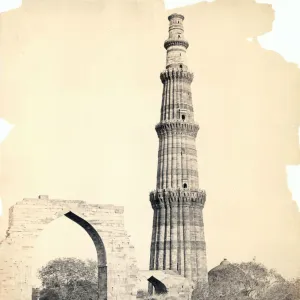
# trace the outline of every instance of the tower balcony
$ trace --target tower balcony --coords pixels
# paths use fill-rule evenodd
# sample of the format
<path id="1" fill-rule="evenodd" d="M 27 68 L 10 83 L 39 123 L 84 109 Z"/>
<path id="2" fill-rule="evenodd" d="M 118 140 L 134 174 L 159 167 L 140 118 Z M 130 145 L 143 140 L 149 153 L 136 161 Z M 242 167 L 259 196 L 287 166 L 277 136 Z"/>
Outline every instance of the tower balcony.
<path id="1" fill-rule="evenodd" d="M 168 121 L 163 121 L 157 124 L 155 127 L 158 137 L 165 134 L 167 135 L 170 134 L 185 134 L 193 137 L 196 138 L 198 132 L 200 127 L 199 126 L 196 122 L 190 123 L 187 122 L 183 120 L 166 120 Z"/>
<path id="2" fill-rule="evenodd" d="M 189 44 L 187 40 L 183 39 L 167 39 L 164 43 L 164 48 L 167 50 L 169 47 L 174 46 L 182 46 L 186 48 L 186 50 L 189 46 Z"/>
<path id="3" fill-rule="evenodd" d="M 172 189 L 171 187 L 167 189 L 158 189 L 150 192 L 150 201 L 153 208 L 159 206 L 167 206 L 178 205 L 178 203 L 190 205 L 193 204 L 197 204 L 204 207 L 206 200 L 206 191 L 201 189 L 176 188 Z"/>
<path id="4" fill-rule="evenodd" d="M 177 20 L 178 18 L 181 19 L 183 21 L 184 20 L 184 16 L 182 14 L 174 13 L 172 14 L 168 17 L 168 20 L 171 21 L 171 20 L 176 18 Z"/>
<path id="5" fill-rule="evenodd" d="M 160 77 L 161 81 L 163 84 L 167 81 L 169 80 L 180 79 L 189 83 L 191 83 L 193 80 L 194 76 L 192 72 L 184 70 L 181 68 L 176 69 L 174 68 L 168 68 L 160 73 Z"/>

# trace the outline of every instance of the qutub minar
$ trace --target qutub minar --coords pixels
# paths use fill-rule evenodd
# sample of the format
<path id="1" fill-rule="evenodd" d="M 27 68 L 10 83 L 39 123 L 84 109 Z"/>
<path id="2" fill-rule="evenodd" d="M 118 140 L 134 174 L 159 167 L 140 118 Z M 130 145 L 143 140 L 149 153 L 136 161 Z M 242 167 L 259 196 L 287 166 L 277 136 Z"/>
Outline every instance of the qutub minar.
<path id="1" fill-rule="evenodd" d="M 198 124 L 194 121 L 194 113 L 192 101 L 191 84 L 193 80 L 193 74 L 189 70 L 187 64 L 186 53 L 189 43 L 185 38 L 183 24 L 184 16 L 179 14 L 173 14 L 168 17 L 169 23 L 169 38 L 165 41 L 164 46 L 167 51 L 166 68 L 159 76 L 163 84 L 163 89 L 160 121 L 155 127 L 159 140 L 157 179 L 156 189 L 150 193 L 150 200 L 154 213 L 150 260 L 150 270 L 172 270 L 184 276 L 191 282 L 198 282 L 207 283 L 207 272 L 206 249 L 203 219 L 203 209 L 206 199 L 206 192 L 199 187 L 196 144 L 195 142 L 199 128 Z"/>

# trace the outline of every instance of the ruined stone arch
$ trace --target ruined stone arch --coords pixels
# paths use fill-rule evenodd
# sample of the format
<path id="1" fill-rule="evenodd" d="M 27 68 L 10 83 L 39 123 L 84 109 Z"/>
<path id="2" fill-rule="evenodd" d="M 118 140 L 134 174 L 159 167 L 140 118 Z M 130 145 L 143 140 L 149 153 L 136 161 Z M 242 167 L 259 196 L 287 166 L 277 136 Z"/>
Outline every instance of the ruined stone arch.
<path id="1" fill-rule="evenodd" d="M 88 233 L 92 240 L 95 246 L 97 254 L 98 268 L 98 300 L 107 300 L 107 265 L 106 252 L 104 244 L 99 234 L 91 224 L 71 211 L 68 212 L 63 215 L 80 226 Z"/>
<path id="2" fill-rule="evenodd" d="M 33 281 L 32 272 L 32 263 L 34 259 L 34 250 L 37 239 L 42 231 L 53 221 L 63 216 L 65 216 L 79 225 L 89 234 L 95 246 L 98 260 L 98 270 L 99 300 L 113 300 L 117 297 L 123 300 L 132 300 L 133 295 L 136 295 L 135 287 L 137 278 L 137 272 L 136 259 L 134 256 L 134 249 L 130 242 L 129 237 L 124 227 L 124 211 L 123 207 L 111 205 L 97 204 L 91 204 L 78 200 L 70 200 L 50 199 L 46 196 L 39 196 L 38 199 L 34 198 L 26 198 L 12 206 L 9 211 L 9 225 L 7 230 L 5 239 L 0 242 L 0 299 L 19 300 L 32 300 L 32 285 Z"/>

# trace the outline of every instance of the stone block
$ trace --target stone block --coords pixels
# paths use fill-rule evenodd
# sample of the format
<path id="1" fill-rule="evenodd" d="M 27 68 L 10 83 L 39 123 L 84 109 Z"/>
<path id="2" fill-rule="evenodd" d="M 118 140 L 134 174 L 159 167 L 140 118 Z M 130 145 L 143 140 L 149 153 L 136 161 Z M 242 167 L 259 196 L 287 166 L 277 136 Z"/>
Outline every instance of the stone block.
<path id="1" fill-rule="evenodd" d="M 99 283 L 100 293 L 99 300 L 108 300 L 117 299 L 127 300 L 135 298 L 135 288 L 137 280 L 137 273 L 136 260 L 134 256 L 134 248 L 130 243 L 130 239 L 124 227 L 124 210 L 122 206 L 90 204 L 80 200 L 70 200 L 50 199 L 45 195 L 41 195 L 36 199 L 30 198 L 26 198 L 16 203 L 9 211 L 9 225 L 5 239 L 0 242 L 0 300 L 32 300 L 32 281 L 31 272 L 32 254 L 36 239 L 44 228 L 54 220 L 64 215 L 85 229 L 92 239 L 98 254 L 99 274 Z"/>

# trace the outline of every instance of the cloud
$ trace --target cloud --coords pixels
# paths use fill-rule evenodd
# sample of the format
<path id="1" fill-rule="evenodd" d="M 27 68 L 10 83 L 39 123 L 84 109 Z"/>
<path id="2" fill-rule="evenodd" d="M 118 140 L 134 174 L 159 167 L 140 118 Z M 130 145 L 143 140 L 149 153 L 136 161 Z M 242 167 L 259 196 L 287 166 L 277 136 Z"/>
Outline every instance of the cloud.
<path id="1" fill-rule="evenodd" d="M 9 123 L 4 119 L 0 118 L 0 145 L 3 142 L 8 135 L 11 130 L 13 129 L 14 125 Z M 2 200 L 0 196 L 0 216 L 1 216 L 3 212 L 2 207 Z"/>
<path id="2" fill-rule="evenodd" d="M 202 2 L 214 2 L 214 0 L 164 0 L 165 8 L 168 9 L 172 9 L 182 7 L 189 5 L 191 5 Z"/>
<path id="3" fill-rule="evenodd" d="M 274 9 L 276 13 L 272 31 L 263 35 L 258 38 L 261 46 L 266 49 L 275 51 L 280 54 L 284 57 L 286 61 L 295 63 L 300 67 L 300 42 L 298 38 L 300 34 L 300 18 L 299 20 L 300 0 L 256 0 L 257 3 L 267 3 L 271 4 Z"/>
<path id="4" fill-rule="evenodd" d="M 288 187 L 292 194 L 292 197 L 294 201 L 296 201 L 300 212 L 300 169 L 300 165 L 292 165 L 286 167 L 287 177 Z"/>
<path id="5" fill-rule="evenodd" d="M 0 118 L 0 143 L 2 143 L 8 135 L 10 132 L 14 127 L 14 126 L 15 125 L 11 124 L 4 119 Z"/>
<path id="6" fill-rule="evenodd" d="M 10 10 L 16 9 L 20 7 L 21 7 L 22 3 L 22 0 L 0 0 L 0 13 L 9 11 Z"/>

